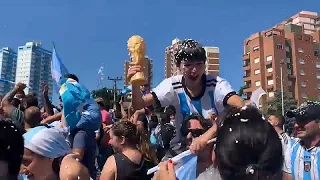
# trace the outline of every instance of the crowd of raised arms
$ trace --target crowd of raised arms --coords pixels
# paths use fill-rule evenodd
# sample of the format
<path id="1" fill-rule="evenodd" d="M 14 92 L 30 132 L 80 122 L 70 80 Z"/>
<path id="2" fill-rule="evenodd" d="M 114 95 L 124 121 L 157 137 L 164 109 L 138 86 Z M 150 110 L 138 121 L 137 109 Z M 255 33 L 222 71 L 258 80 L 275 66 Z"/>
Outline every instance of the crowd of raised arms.
<path id="1" fill-rule="evenodd" d="M 205 74 L 206 63 L 206 51 L 196 40 L 180 40 L 174 50 L 175 64 L 181 73 L 164 80 L 149 92 L 142 92 L 143 86 L 132 84 L 130 104 L 127 108 L 121 98 L 116 109 L 109 109 L 102 97 L 92 97 L 75 74 L 64 74 L 60 80 L 60 106 L 54 106 L 48 96 L 48 86 L 43 84 L 43 94 L 24 94 L 26 85 L 20 82 L 9 92 L 1 98 L 0 143 L 0 180 L 87 180 L 91 179 L 112 180 L 176 180 L 205 180 L 209 179 L 226 180 L 292 180 L 320 180 L 320 102 L 308 101 L 289 111 L 284 116 L 280 114 L 264 114 L 256 105 L 245 103 L 232 88 L 228 81 L 218 76 Z M 189 157 L 196 157 L 192 169 L 186 166 L 187 158 L 174 159 L 188 150 L 192 153 Z M 127 79 L 144 70 L 140 65 L 132 64 L 127 73 Z M 286 118 L 295 118 L 294 131 L 289 133 L 283 129 Z M 41 108 L 38 102 L 39 98 L 43 104 Z M 148 172 L 151 168 L 155 171 Z"/>

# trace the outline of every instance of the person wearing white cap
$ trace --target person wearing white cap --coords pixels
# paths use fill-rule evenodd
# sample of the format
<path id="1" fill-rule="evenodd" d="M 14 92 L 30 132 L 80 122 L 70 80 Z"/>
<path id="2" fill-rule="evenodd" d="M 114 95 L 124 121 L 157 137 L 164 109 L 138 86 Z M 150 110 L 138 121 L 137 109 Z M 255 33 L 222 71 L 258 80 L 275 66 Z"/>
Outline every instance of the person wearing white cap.
<path id="1" fill-rule="evenodd" d="M 59 174 L 63 175 L 64 179 L 69 176 L 74 176 L 74 174 L 67 174 L 64 172 L 70 172 L 64 169 L 68 168 L 69 163 L 71 169 L 74 165 L 75 162 L 80 167 L 81 171 L 76 170 L 81 174 L 86 173 L 86 179 L 90 179 L 89 175 L 85 167 L 79 162 L 73 161 L 69 158 L 78 156 L 76 154 L 71 156 L 70 157 L 71 149 L 68 143 L 67 144 L 65 131 L 63 129 L 46 126 L 39 126 L 34 128 L 33 128 L 23 135 L 24 139 L 24 153 L 22 162 L 20 172 L 19 180 L 24 180 L 28 179 L 37 180 L 43 180 L 45 179 L 56 180 L 60 179 Z M 65 160 L 64 166 L 63 173 L 60 172 L 60 164 Z"/>

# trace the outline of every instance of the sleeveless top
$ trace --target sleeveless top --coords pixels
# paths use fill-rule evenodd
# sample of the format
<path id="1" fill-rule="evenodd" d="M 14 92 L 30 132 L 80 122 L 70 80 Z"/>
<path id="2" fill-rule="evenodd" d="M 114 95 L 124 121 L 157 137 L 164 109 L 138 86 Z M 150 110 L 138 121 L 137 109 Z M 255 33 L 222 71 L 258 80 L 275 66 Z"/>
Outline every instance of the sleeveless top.
<path id="1" fill-rule="evenodd" d="M 117 169 L 117 175 L 116 180 L 148 180 L 152 179 L 153 175 L 147 175 L 147 173 L 148 169 L 152 168 L 154 165 L 153 163 L 143 158 L 141 160 L 140 164 L 136 164 L 123 154 L 122 153 L 118 153 L 114 155 L 115 160 Z"/>

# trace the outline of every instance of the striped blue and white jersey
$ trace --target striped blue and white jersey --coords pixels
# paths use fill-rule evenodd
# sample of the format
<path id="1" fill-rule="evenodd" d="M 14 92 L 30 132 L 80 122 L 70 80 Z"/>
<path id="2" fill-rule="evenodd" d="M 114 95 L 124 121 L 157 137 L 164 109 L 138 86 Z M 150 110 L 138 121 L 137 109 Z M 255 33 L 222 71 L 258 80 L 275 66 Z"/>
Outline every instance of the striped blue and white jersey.
<path id="1" fill-rule="evenodd" d="M 319 180 L 320 178 L 320 147 L 319 145 L 308 149 L 304 147 L 300 139 L 290 139 L 290 148 L 286 149 L 284 166 L 283 167 L 283 171 L 289 174 L 291 174 L 294 180 Z"/>
<path id="2" fill-rule="evenodd" d="M 184 119 L 189 115 L 196 113 L 201 114 L 204 118 L 208 118 L 213 113 L 217 115 L 223 112 L 225 107 L 226 102 L 225 97 L 235 93 L 228 81 L 217 76 L 213 75 L 204 75 L 203 82 L 205 87 L 199 97 L 191 97 L 186 89 L 184 85 L 184 80 L 182 75 L 178 75 L 166 79 L 159 84 L 153 91 L 160 103 L 162 107 L 173 105 L 176 109 L 176 120 L 175 120 L 177 132 L 180 132 L 180 128 Z M 175 138 L 171 142 L 180 142 L 181 134 L 177 133 Z"/>

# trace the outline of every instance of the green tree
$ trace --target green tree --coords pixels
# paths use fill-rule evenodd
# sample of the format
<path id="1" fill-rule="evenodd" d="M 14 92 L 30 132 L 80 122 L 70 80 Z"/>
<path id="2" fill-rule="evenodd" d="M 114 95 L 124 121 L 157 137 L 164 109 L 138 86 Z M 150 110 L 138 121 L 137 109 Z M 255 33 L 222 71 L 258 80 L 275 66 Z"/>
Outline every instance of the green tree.
<path id="1" fill-rule="evenodd" d="M 105 87 L 100 89 L 95 90 L 94 89 L 91 93 L 94 98 L 100 97 L 103 98 L 104 101 L 106 106 L 109 107 L 113 107 L 114 96 L 113 91 L 115 90 L 111 89 Z M 119 95 L 119 94 L 117 91 L 116 105 L 118 105 L 117 101 L 118 102 L 120 98 Z"/>
<path id="2" fill-rule="evenodd" d="M 279 91 L 278 90 L 275 94 L 274 98 L 267 102 L 267 115 L 276 114 L 282 114 L 282 107 L 281 96 L 281 92 Z M 292 108 L 295 107 L 297 107 L 297 101 L 288 94 L 289 93 L 284 92 L 284 111 L 286 112 Z M 289 118 L 285 117 L 285 122 L 284 127 L 285 125 L 285 131 L 291 134 L 293 130 L 295 122 L 295 118 Z"/>
<path id="3" fill-rule="evenodd" d="M 244 94 L 244 89 L 248 88 L 247 87 L 247 85 L 242 85 L 244 86 L 241 86 L 238 92 L 238 94 L 241 98 Z"/>
<path id="4" fill-rule="evenodd" d="M 281 93 L 280 91 L 276 91 L 274 97 L 270 100 L 267 103 L 267 113 L 268 115 L 273 114 L 282 114 L 282 106 Z M 292 98 L 287 92 L 284 92 L 284 111 L 287 112 L 290 108 L 295 107 L 297 106 L 297 102 L 296 99 Z"/>

